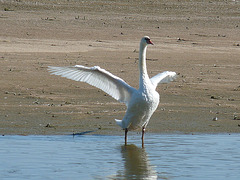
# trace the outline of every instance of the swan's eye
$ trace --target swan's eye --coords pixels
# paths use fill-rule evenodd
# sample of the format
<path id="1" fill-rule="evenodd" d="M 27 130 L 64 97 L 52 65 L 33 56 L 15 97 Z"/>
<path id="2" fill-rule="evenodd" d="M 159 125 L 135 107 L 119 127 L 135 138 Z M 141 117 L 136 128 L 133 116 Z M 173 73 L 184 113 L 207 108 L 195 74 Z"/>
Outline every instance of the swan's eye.
<path id="1" fill-rule="evenodd" d="M 147 41 L 151 40 L 149 38 L 145 38 L 146 42 Z"/>

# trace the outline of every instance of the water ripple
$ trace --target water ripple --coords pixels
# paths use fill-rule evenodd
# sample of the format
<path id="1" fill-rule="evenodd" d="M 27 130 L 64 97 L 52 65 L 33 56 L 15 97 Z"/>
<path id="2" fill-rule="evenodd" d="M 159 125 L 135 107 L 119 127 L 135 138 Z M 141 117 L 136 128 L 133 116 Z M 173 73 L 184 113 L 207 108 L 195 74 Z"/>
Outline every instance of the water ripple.
<path id="1" fill-rule="evenodd" d="M 24 179 L 83 179 L 229 179 L 238 179 L 240 174 L 239 171 L 240 166 L 239 162 L 240 156 L 240 134 L 234 134 L 230 135 L 226 134 L 187 135 L 175 134 L 168 135 L 164 134 L 146 134 L 145 148 L 141 148 L 141 141 L 138 135 L 129 136 L 129 145 L 123 145 L 123 137 L 119 136 L 88 135 L 62 136 L 0 136 L 0 154 L 1 158 L 0 169 L 0 177 L 5 180 L 9 179 L 13 180 Z"/>

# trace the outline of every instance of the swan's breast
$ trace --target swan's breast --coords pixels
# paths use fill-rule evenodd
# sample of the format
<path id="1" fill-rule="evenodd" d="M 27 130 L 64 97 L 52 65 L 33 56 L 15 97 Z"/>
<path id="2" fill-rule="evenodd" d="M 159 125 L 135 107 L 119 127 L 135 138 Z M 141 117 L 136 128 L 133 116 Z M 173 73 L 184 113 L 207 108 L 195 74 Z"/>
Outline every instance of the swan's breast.
<path id="1" fill-rule="evenodd" d="M 139 92 L 133 95 L 128 107 L 127 112 L 124 118 L 125 123 L 130 125 L 129 129 L 135 129 L 139 127 L 141 127 L 147 122 L 148 122 L 153 113 L 156 109 L 158 105 L 159 101 L 159 95 L 155 90 L 153 93 L 149 93 Z"/>

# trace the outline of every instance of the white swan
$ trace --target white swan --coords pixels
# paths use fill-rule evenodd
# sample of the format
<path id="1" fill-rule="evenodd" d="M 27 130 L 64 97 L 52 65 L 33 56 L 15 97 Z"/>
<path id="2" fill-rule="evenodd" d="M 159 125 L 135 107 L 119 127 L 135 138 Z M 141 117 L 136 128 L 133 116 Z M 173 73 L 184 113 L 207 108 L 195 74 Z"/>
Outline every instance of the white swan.
<path id="1" fill-rule="evenodd" d="M 167 71 L 158 74 L 150 79 L 147 72 L 146 63 L 146 52 L 148 44 L 153 44 L 149 37 L 146 36 L 141 39 L 140 43 L 139 58 L 139 69 L 140 73 L 139 84 L 139 88 L 138 90 L 134 88 L 127 84 L 124 80 L 97 66 L 91 67 L 87 67 L 79 65 L 72 66 L 68 67 L 54 67 L 50 66 L 48 69 L 51 74 L 58 75 L 77 81 L 85 82 L 102 90 L 111 96 L 115 99 L 126 104 L 127 108 L 126 114 L 122 120 L 116 120 L 116 122 L 119 126 L 125 130 L 125 145 L 127 142 L 127 134 L 128 130 L 134 130 L 132 129 L 142 128 L 142 145 L 144 142 L 144 135 L 145 129 L 152 115 L 156 109 L 159 103 L 159 94 L 155 89 L 159 83 L 168 83 L 176 78 L 176 73 L 174 72 Z"/>

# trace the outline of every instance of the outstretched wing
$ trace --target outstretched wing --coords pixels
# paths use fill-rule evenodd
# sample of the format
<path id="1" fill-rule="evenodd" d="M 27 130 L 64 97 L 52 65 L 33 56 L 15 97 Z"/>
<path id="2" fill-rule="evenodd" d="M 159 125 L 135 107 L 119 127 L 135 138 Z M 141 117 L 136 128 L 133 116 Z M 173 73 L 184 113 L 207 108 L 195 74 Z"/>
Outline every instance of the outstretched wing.
<path id="1" fill-rule="evenodd" d="M 73 80 L 78 81 L 85 82 L 102 90 L 111 96 L 115 99 L 121 102 L 123 102 L 127 105 L 130 99 L 132 93 L 135 89 L 129 85 L 123 80 L 120 78 L 101 68 L 97 66 L 91 67 L 87 67 L 79 65 L 74 65 L 76 66 L 64 67 L 57 67 L 49 66 L 48 69 L 49 70 L 51 74 L 57 75 Z"/>
<path id="2" fill-rule="evenodd" d="M 154 87 L 156 88 L 158 84 L 163 83 L 168 83 L 176 79 L 177 78 L 177 74 L 175 72 L 167 71 L 162 72 L 164 73 L 160 73 L 156 75 L 150 79 Z"/>

